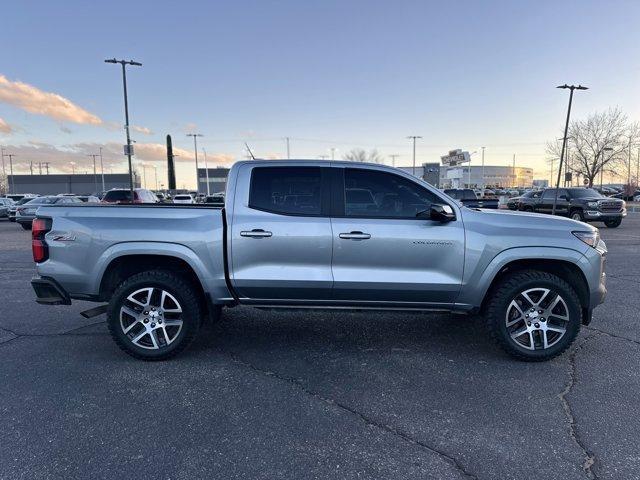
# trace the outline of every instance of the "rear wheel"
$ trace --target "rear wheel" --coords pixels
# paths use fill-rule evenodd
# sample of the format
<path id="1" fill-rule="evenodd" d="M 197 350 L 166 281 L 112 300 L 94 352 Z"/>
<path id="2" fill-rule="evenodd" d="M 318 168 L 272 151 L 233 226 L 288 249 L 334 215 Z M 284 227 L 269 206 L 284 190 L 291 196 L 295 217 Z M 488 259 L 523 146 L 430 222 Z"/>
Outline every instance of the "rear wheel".
<path id="1" fill-rule="evenodd" d="M 603 223 L 609 228 L 616 228 L 621 225 L 622 221 L 621 217 L 616 219 L 607 220 Z"/>
<path id="2" fill-rule="evenodd" d="M 31 223 L 20 223 L 21 227 L 25 230 L 31 230 L 32 228 L 32 227 Z"/>
<path id="3" fill-rule="evenodd" d="M 186 348 L 195 337 L 201 324 L 202 314 L 201 303 L 192 284 L 186 281 L 181 277 L 167 271 L 147 271 L 132 276 L 117 288 L 109 304 L 107 314 L 108 327 L 113 338 L 120 348 L 133 357 L 145 360 L 163 360 L 174 356 Z"/>
<path id="4" fill-rule="evenodd" d="M 525 205 L 521 207 L 521 210 L 527 212 L 533 212 L 533 210 L 532 206 L 528 205 Z"/>
<path id="5" fill-rule="evenodd" d="M 560 354 L 569 347 L 577 335 L 581 325 L 581 310 L 579 300 L 575 291 L 567 282 L 555 275 L 545 272 L 529 270 L 512 274 L 504 279 L 493 293 L 488 305 L 486 319 L 491 335 L 506 352 L 519 359 L 529 361 L 541 361 L 550 359 Z"/>

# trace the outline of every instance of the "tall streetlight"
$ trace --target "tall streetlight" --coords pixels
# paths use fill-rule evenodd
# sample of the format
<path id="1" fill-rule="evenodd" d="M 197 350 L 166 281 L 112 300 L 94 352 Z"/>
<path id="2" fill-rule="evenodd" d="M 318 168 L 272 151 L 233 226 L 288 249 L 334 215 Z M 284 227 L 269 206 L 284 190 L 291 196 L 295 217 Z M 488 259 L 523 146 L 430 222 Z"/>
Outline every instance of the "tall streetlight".
<path id="1" fill-rule="evenodd" d="M 416 153 L 416 139 L 422 139 L 422 137 L 421 136 L 417 136 L 413 135 L 415 136 L 408 136 L 407 139 L 411 139 L 413 143 L 413 175 L 415 176 Z"/>
<path id="2" fill-rule="evenodd" d="M 331 147 L 330 149 L 331 155 L 331 159 L 332 161 L 335 160 L 335 153 L 336 149 L 335 147 Z"/>
<path id="3" fill-rule="evenodd" d="M 13 174 L 13 157 L 17 155 L 13 154 L 5 154 L 3 149 L 1 153 L 3 160 L 3 164 L 4 162 L 4 157 L 8 157 L 9 158 L 10 170 L 10 180 L 8 183 L 9 193 L 16 193 L 15 190 L 15 180 Z"/>
<path id="4" fill-rule="evenodd" d="M 132 162 L 133 149 L 131 143 L 129 127 L 128 99 L 127 94 L 126 71 L 126 65 L 137 66 L 142 66 L 141 63 L 133 61 L 117 60 L 114 58 L 105 60 L 105 63 L 121 64 L 123 81 L 125 116 L 125 125 L 126 139 L 127 143 L 125 149 L 125 153 L 128 158 L 128 162 L 131 200 L 133 203 L 134 195 L 134 184 Z"/>
<path id="5" fill-rule="evenodd" d="M 104 193 L 105 189 L 105 182 L 104 173 L 103 158 L 102 151 L 103 147 L 99 147 L 100 164 L 101 168 L 102 192 L 103 191 Z"/>
<path id="6" fill-rule="evenodd" d="M 70 161 L 69 163 L 71 166 L 72 170 L 72 174 L 75 175 L 75 168 L 76 162 Z"/>
<path id="7" fill-rule="evenodd" d="M 290 159 L 290 137 L 285 137 L 286 145 L 286 151 L 287 159 Z"/>
<path id="8" fill-rule="evenodd" d="M 472 152 L 469 155 L 468 174 L 468 188 L 471 188 L 471 156 L 477 153 L 477 150 Z"/>
<path id="9" fill-rule="evenodd" d="M 604 147 L 600 154 L 602 157 L 601 165 L 600 178 L 600 188 L 602 191 L 603 183 L 603 174 L 605 161 L 604 160 L 605 151 L 611 151 L 615 150 L 611 147 Z"/>
<path id="10" fill-rule="evenodd" d="M 392 166 L 395 167 L 395 163 L 396 159 L 401 155 L 396 154 L 392 154 L 388 156 L 391 158 L 392 162 Z"/>
<path id="11" fill-rule="evenodd" d="M 157 165 L 154 164 L 153 167 L 154 167 L 155 181 L 155 185 L 156 193 L 158 190 L 158 184 L 157 169 Z"/>
<path id="12" fill-rule="evenodd" d="M 207 195 L 210 195 L 210 188 L 209 179 L 208 168 L 206 151 L 203 147 L 203 153 L 205 165 L 205 169 L 206 175 L 205 173 L 206 178 L 207 190 Z"/>
<path id="13" fill-rule="evenodd" d="M 93 168 L 94 184 L 95 192 L 97 195 L 98 191 L 97 175 L 96 164 L 96 157 L 100 156 L 97 154 L 89 154 L 88 156 L 92 157 L 93 161 Z"/>
<path id="14" fill-rule="evenodd" d="M 589 88 L 578 84 L 578 86 L 565 84 L 557 87 L 556 88 L 562 89 L 570 89 L 570 95 L 569 100 L 562 146 L 560 159 L 560 163 L 557 178 L 554 199 L 552 209 L 552 215 L 555 215 L 560 181 L 562 169 L 564 158 L 564 153 L 566 148 L 568 129 L 570 117 L 573 96 L 574 90 L 586 90 Z"/>
<path id="15" fill-rule="evenodd" d="M 485 147 L 483 146 L 481 147 L 482 153 L 482 161 L 481 166 L 482 164 L 481 171 L 482 184 L 481 191 L 481 196 L 484 196 L 485 184 Z"/>
<path id="16" fill-rule="evenodd" d="M 192 137 L 193 137 L 194 145 L 195 162 L 196 168 L 196 191 L 199 195 L 199 187 L 198 166 L 198 160 L 197 141 L 197 137 L 202 137 L 203 135 L 199 133 L 188 133 L 187 136 Z"/>

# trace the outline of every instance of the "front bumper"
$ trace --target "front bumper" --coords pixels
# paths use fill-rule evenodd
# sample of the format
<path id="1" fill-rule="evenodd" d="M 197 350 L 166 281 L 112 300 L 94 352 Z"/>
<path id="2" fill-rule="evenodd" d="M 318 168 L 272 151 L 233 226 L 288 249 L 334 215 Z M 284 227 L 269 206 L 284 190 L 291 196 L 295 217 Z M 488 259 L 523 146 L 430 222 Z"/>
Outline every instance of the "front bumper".
<path id="1" fill-rule="evenodd" d="M 40 304 L 49 305 L 71 305 L 71 300 L 68 293 L 64 289 L 64 288 L 51 278 L 47 277 L 35 277 L 31 279 L 31 284 L 37 296 L 36 302 Z"/>
<path id="2" fill-rule="evenodd" d="M 603 212 L 596 210 L 585 210 L 584 213 L 585 220 L 603 221 L 617 219 L 621 219 L 627 216 L 627 212 L 625 208 L 621 211 L 617 212 Z"/>

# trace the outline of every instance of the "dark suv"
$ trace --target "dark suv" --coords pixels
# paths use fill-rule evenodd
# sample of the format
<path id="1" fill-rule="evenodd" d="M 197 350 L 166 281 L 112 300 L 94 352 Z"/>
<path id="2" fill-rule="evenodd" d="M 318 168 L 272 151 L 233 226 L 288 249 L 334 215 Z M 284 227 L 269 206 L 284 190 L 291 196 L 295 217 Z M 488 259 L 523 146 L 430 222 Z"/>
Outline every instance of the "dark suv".
<path id="1" fill-rule="evenodd" d="M 575 220 L 587 222 L 600 221 L 604 222 L 607 227 L 612 228 L 618 227 L 626 215 L 626 205 L 623 200 L 605 197 L 595 190 L 590 188 L 560 188 L 557 193 L 556 214 L 567 216 Z M 543 194 L 537 198 L 521 197 L 519 210 L 551 214 L 556 193 L 556 188 L 544 189 Z"/>

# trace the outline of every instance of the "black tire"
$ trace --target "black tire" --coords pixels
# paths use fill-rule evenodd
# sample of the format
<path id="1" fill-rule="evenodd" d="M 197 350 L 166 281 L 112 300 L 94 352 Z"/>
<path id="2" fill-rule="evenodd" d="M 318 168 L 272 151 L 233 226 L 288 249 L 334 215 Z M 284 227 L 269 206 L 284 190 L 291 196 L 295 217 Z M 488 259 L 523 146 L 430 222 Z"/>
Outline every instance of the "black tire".
<path id="1" fill-rule="evenodd" d="M 31 223 L 20 223 L 21 227 L 25 230 L 31 230 L 32 228 L 32 227 Z"/>
<path id="2" fill-rule="evenodd" d="M 575 210 L 570 211 L 570 218 L 574 220 L 584 222 L 584 216 L 583 211 L 578 209 L 573 209 Z"/>
<path id="3" fill-rule="evenodd" d="M 566 281 L 555 275 L 545 272 L 533 270 L 526 270 L 508 275 L 489 293 L 490 297 L 485 312 L 486 324 L 490 334 L 500 347 L 515 358 L 526 361 L 545 361 L 560 355 L 572 344 L 580 330 L 582 319 L 581 306 L 576 292 Z M 534 349 L 525 348 L 522 344 L 512 338 L 507 325 L 507 316 L 509 312 L 511 302 L 521 293 L 535 288 L 546 289 L 561 296 L 567 311 L 568 320 L 564 326 L 565 332 L 558 340 L 547 348 L 535 349 L 534 336 L 530 336 L 530 344 Z"/>
<path id="4" fill-rule="evenodd" d="M 523 206 L 522 206 L 521 210 L 527 212 L 533 212 L 533 207 L 529 205 L 525 205 Z"/>
<path id="5" fill-rule="evenodd" d="M 622 221 L 622 219 L 620 218 L 616 218 L 618 219 L 607 220 L 604 222 L 607 227 L 610 228 L 616 228 L 621 225 Z"/>
<path id="6" fill-rule="evenodd" d="M 109 303 L 107 313 L 107 324 L 112 337 L 118 346 L 125 352 L 135 358 L 151 361 L 164 360 L 172 357 L 183 351 L 194 339 L 200 327 L 203 318 L 202 301 L 193 285 L 182 277 L 167 271 L 155 270 L 139 273 L 122 282 L 116 289 Z M 152 346 L 145 348 L 134 343 L 132 337 L 125 333 L 121 324 L 121 307 L 130 305 L 128 297 L 137 291 L 154 288 L 151 297 L 154 291 L 166 292 L 177 301 L 177 306 L 181 309 L 180 316 L 182 323 L 178 331 L 168 344 L 162 345 L 165 341 L 163 337 L 151 339 L 150 333 L 146 333 L 147 343 L 153 342 Z M 133 334 L 144 331 L 146 327 L 139 321 Z M 168 329 L 169 316 L 165 313 L 165 323 Z M 150 300 L 150 304 L 154 305 L 158 300 Z M 145 322 L 150 327 L 156 324 Z M 156 332 L 160 332 L 160 328 L 167 330 L 159 326 Z M 131 321 L 130 325 L 137 321 Z"/>

